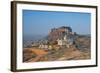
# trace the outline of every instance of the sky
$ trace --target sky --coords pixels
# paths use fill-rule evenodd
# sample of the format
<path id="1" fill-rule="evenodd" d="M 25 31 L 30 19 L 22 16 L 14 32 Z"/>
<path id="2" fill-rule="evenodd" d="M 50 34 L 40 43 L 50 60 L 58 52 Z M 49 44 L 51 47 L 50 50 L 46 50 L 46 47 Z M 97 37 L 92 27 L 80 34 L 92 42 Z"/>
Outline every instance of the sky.
<path id="1" fill-rule="evenodd" d="M 63 12 L 47 11 L 43 11 L 27 10 L 23 10 L 23 34 L 26 35 L 47 35 L 50 31 L 52 28 L 57 28 L 63 26 L 67 26 L 71 27 L 73 32 L 75 32 L 79 34 L 90 34 L 91 32 L 90 33 L 91 29 L 91 15 L 90 13 L 86 13 L 72 12 Z"/>

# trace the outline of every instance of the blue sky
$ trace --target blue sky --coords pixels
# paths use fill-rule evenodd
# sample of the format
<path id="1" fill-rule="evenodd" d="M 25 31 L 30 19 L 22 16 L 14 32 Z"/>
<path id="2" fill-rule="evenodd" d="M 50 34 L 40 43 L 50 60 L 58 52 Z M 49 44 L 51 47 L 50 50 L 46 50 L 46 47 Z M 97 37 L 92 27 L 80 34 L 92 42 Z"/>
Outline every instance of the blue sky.
<path id="1" fill-rule="evenodd" d="M 27 10 L 23 10 L 23 34 L 26 35 L 47 35 L 50 30 L 50 29 L 59 27 L 64 26 L 69 26 L 71 27 L 73 32 L 75 32 L 79 34 L 90 34 L 91 32 L 90 33 L 91 29 L 90 31 L 91 23 L 91 15 L 90 13 L 86 13 L 72 12 L 56 12 L 50 11 L 52 12 L 48 11 L 41 11 Z"/>

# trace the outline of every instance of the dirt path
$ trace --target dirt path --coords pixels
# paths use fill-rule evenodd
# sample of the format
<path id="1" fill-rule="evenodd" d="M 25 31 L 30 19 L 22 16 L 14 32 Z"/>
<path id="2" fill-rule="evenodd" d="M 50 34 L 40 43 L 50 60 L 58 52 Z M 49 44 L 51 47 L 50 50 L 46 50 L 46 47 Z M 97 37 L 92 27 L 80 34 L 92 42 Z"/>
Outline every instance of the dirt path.
<path id="1" fill-rule="evenodd" d="M 27 61 L 28 62 L 36 62 L 43 56 L 38 56 L 35 58 L 33 58 Z"/>
<path id="2" fill-rule="evenodd" d="M 27 61 L 28 62 L 35 62 L 41 59 L 41 57 L 42 57 L 48 53 L 49 52 L 47 52 L 44 50 L 43 50 L 36 48 L 29 48 L 29 50 L 30 50 L 37 55 L 35 58 L 32 58 Z"/>

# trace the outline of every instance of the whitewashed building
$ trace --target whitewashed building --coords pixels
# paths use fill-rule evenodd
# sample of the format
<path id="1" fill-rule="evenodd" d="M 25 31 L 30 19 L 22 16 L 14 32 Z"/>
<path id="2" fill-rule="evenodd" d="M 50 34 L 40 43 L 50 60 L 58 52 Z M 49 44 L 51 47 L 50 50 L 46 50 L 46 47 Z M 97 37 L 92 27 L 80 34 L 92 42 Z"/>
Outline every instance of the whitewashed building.
<path id="1" fill-rule="evenodd" d="M 58 45 L 63 46 L 67 46 L 70 47 L 68 46 L 73 44 L 73 39 L 71 38 L 67 38 L 66 34 L 62 39 L 58 39 L 58 41 L 57 39 Z"/>

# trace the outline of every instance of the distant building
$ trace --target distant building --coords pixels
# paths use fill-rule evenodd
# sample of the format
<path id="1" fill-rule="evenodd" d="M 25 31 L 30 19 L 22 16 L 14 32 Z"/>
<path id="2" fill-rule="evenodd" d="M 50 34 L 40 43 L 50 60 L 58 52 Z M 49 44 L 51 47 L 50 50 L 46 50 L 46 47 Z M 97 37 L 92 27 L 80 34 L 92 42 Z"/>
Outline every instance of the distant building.
<path id="1" fill-rule="evenodd" d="M 33 47 L 37 47 L 38 45 L 38 43 L 32 43 L 31 46 Z"/>
<path id="2" fill-rule="evenodd" d="M 39 44 L 39 48 L 41 48 L 48 49 L 48 45 L 41 44 L 40 46 Z"/>
<path id="3" fill-rule="evenodd" d="M 63 27 L 55 28 L 51 29 L 51 30 L 49 34 L 49 38 L 48 39 L 52 41 L 55 41 L 65 35 L 68 35 L 72 33 L 72 29 L 70 27 L 62 26 Z"/>
<path id="4" fill-rule="evenodd" d="M 64 36 L 63 38 L 56 40 L 58 41 L 58 45 L 62 46 L 67 44 L 67 40 Z"/>
<path id="5" fill-rule="evenodd" d="M 63 46 L 68 46 L 69 48 L 69 45 L 72 45 L 74 41 L 74 39 L 69 37 L 68 38 L 66 34 L 65 36 L 60 39 L 57 40 L 58 44 L 58 45 Z"/>
<path id="6" fill-rule="evenodd" d="M 41 44 L 39 46 L 40 49 L 48 50 L 52 50 L 53 48 L 51 45 Z"/>

